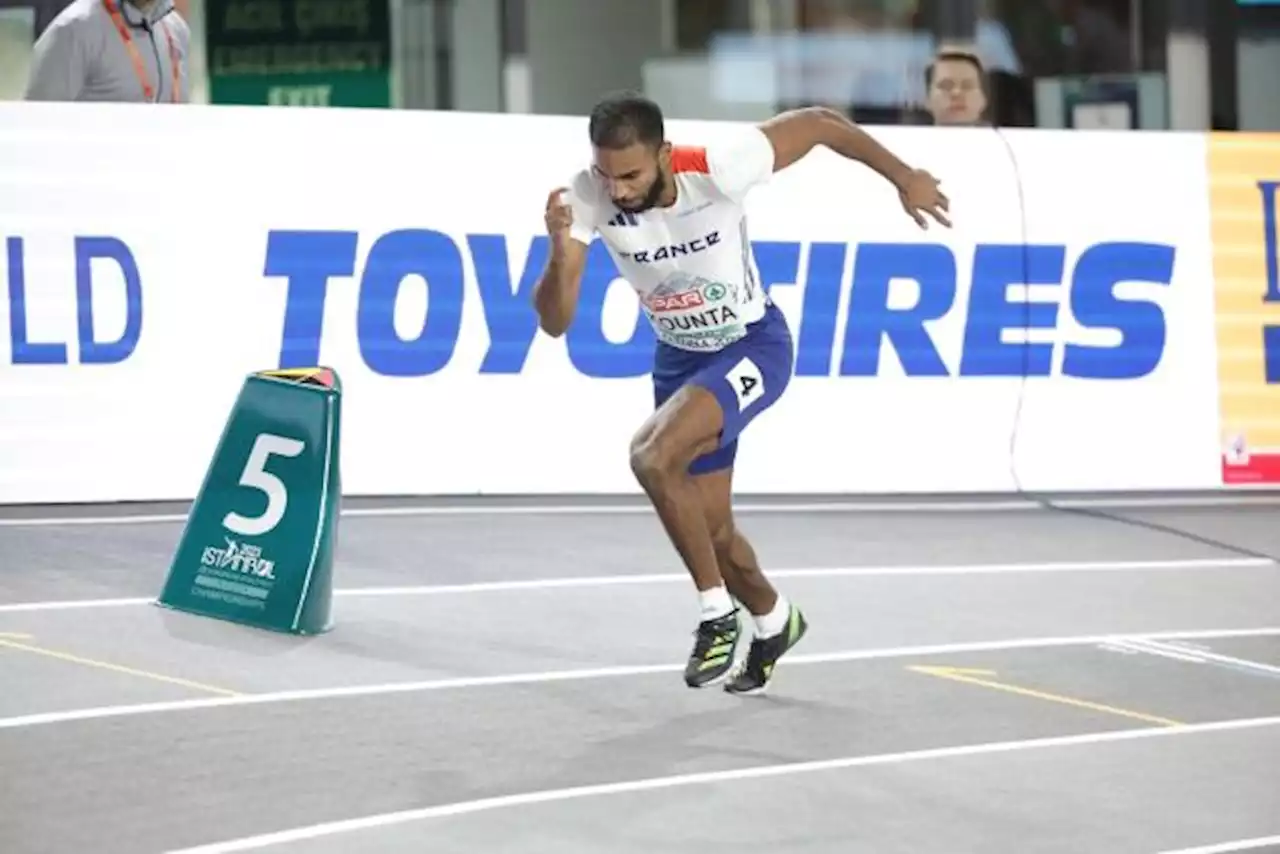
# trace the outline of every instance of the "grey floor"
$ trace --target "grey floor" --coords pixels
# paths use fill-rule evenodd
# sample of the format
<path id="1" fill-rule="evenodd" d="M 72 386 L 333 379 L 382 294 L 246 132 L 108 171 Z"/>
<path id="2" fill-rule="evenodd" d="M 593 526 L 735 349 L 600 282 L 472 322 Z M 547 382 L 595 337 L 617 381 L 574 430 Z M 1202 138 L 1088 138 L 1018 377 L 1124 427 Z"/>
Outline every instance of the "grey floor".
<path id="1" fill-rule="evenodd" d="M 85 516 L 173 513 L 173 508 L 59 510 L 10 509 L 0 514 L 0 852 L 161 852 L 185 849 L 347 852 L 698 852 L 721 845 L 759 852 L 1057 852 L 1149 854 L 1280 835 L 1280 505 L 1248 505 L 1113 509 L 1130 523 L 1058 511 L 906 508 L 744 511 L 740 523 L 781 588 L 806 610 L 813 630 L 780 668 L 768 696 L 744 699 L 685 688 L 680 677 L 697 605 L 657 521 L 645 512 L 524 512 L 415 515 L 412 503 L 397 502 L 399 515 L 378 515 L 376 503 L 341 519 L 333 632 L 299 639 L 154 607 L 181 523 Z M 1108 643 L 1114 635 L 1154 635 L 1161 650 Z M 237 848 L 212 844 L 278 832 L 285 835 Z M 1107 739 L 1146 729 L 1151 737 Z"/>

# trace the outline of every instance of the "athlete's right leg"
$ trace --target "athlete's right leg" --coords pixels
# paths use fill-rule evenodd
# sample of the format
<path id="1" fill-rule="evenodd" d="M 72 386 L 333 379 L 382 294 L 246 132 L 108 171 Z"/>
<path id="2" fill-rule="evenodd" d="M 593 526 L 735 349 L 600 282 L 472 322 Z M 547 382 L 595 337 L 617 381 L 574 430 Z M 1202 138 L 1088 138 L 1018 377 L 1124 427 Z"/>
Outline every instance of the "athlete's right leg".
<path id="1" fill-rule="evenodd" d="M 737 526 L 732 511 L 732 465 L 698 473 L 711 457 L 696 461 L 692 467 L 706 513 L 716 555 L 727 589 L 750 613 L 755 629 L 749 650 L 741 668 L 731 674 L 724 690 L 737 694 L 754 694 L 766 689 L 777 663 L 807 632 L 807 623 L 800 609 L 774 588 L 761 568 L 753 547 Z"/>
<path id="2" fill-rule="evenodd" d="M 668 397 L 661 382 L 656 396 L 665 399 L 632 439 L 631 452 L 632 471 L 651 502 L 666 533 L 688 571 L 698 595 L 700 615 L 693 648 L 687 662 L 684 677 L 690 687 L 703 687 L 724 679 L 732 668 L 740 632 L 737 609 L 720 573 L 700 493 L 688 470 L 692 461 L 714 451 L 718 445 L 722 419 L 719 401 L 707 390 L 691 384 L 683 384 Z"/>

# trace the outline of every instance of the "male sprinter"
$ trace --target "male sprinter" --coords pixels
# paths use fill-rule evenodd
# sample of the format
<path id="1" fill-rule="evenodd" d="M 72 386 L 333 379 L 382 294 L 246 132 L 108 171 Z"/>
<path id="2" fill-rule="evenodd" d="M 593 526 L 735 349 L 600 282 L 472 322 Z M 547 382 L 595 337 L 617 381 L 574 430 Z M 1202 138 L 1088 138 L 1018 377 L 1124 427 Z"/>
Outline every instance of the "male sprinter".
<path id="1" fill-rule="evenodd" d="M 631 441 L 630 466 L 691 575 L 701 600 L 701 620 L 684 678 L 689 687 L 701 687 L 724 680 L 727 692 L 743 694 L 764 690 L 780 657 L 807 631 L 803 615 L 771 586 L 759 567 L 752 547 L 736 528 L 731 511 L 731 484 L 738 437 L 749 423 L 776 402 L 790 381 L 794 347 L 786 319 L 761 288 L 746 229 L 744 202 L 748 192 L 819 145 L 867 165 L 895 185 L 904 209 L 924 229 L 922 210 L 946 226 L 949 203 L 931 174 L 908 167 L 857 126 L 833 111 L 816 107 L 791 111 L 744 131 L 732 143 L 703 147 L 674 146 L 665 139 L 663 114 L 656 103 L 627 93 L 605 99 L 591 111 L 588 130 L 595 162 L 549 196 L 545 217 L 552 244 L 547 266 L 533 292 L 542 330 L 555 337 L 565 333 L 573 317 L 588 244 L 599 231 L 621 273 L 635 289 L 658 338 L 653 375 L 656 410 Z M 731 675 L 740 630 L 735 599 L 752 613 L 756 631 L 744 667 Z"/>

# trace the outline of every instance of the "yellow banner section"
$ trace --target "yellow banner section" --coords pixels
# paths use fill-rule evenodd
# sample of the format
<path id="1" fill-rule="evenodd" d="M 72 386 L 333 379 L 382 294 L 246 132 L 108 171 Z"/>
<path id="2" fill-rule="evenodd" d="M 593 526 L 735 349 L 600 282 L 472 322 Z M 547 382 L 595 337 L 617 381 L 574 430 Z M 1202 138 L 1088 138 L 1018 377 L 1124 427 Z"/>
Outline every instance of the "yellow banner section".
<path id="1" fill-rule="evenodd" d="M 1218 358 L 1219 407 L 1222 436 L 1222 477 L 1225 484 L 1280 483 L 1280 285 L 1277 210 L 1280 182 L 1280 134 L 1212 133 L 1208 150 Z"/>

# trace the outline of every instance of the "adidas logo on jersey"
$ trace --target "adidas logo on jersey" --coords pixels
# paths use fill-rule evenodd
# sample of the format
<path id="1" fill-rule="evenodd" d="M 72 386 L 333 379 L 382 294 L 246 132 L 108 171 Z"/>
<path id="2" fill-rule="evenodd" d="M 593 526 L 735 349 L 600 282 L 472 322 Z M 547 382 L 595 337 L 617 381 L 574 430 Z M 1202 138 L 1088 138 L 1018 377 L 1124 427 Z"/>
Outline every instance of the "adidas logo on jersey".
<path id="1" fill-rule="evenodd" d="M 637 216 L 635 214 L 620 210 L 614 217 L 607 221 L 607 225 L 618 227 L 635 226 L 639 224 Z"/>

